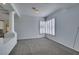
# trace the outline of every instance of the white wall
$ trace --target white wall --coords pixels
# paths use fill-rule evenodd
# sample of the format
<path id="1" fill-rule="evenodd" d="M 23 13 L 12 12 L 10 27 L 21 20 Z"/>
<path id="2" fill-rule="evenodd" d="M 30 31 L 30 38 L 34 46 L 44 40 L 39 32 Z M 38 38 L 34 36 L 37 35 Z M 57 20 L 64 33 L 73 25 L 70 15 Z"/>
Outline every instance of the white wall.
<path id="1" fill-rule="evenodd" d="M 35 17 L 29 16 L 23 16 L 19 18 L 15 18 L 15 30 L 17 33 L 18 39 L 26 39 L 37 38 L 44 37 L 44 35 L 40 35 L 39 30 L 40 30 L 39 27 L 40 26 L 39 21 L 41 20 L 45 20 L 42 18 Z"/>
<path id="2" fill-rule="evenodd" d="M 46 35 L 48 38 L 58 42 L 59 43 L 60 43 L 68 47 L 73 48 L 73 46 L 74 42 L 77 29 L 79 26 L 79 7 L 76 7 L 66 10 L 61 11 L 54 14 L 51 14 L 50 17 L 49 15 L 47 19 L 49 20 L 50 19 L 53 17 L 57 18 L 56 19 L 56 36 L 54 37 L 47 35 Z M 79 39 L 79 38 L 78 37 L 78 39 Z"/>

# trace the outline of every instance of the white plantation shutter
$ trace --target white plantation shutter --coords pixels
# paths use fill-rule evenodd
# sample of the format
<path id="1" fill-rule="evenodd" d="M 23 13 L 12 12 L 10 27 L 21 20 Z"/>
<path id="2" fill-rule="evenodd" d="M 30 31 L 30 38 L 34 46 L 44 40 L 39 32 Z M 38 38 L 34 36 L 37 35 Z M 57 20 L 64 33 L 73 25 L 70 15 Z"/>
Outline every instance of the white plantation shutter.
<path id="1" fill-rule="evenodd" d="M 45 21 L 40 21 L 40 34 L 50 34 L 54 36 L 55 34 L 55 18 L 53 18 L 53 19 Z"/>
<path id="2" fill-rule="evenodd" d="M 55 18 L 53 18 L 52 21 L 51 29 L 52 31 L 52 35 L 55 35 Z"/>
<path id="3" fill-rule="evenodd" d="M 44 34 L 45 32 L 45 21 L 40 21 L 40 34 Z"/>

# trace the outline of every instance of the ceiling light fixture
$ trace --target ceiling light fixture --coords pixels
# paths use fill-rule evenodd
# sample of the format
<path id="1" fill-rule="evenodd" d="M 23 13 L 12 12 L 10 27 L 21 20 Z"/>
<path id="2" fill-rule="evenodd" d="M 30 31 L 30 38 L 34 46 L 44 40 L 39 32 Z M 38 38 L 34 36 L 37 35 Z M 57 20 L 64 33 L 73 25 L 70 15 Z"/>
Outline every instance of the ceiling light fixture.
<path id="1" fill-rule="evenodd" d="M 39 9 L 38 9 L 34 7 L 32 7 L 33 11 L 35 11 L 35 13 L 39 13 Z"/>

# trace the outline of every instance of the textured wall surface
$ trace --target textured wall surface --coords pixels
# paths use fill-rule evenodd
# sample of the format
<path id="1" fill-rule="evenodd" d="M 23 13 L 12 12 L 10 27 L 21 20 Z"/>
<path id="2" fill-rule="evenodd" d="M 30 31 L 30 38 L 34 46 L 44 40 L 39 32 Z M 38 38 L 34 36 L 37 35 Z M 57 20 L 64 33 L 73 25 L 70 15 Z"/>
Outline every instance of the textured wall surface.
<path id="1" fill-rule="evenodd" d="M 40 26 L 39 22 L 41 21 L 39 20 L 45 20 L 42 18 L 35 17 L 29 16 L 22 16 L 22 17 L 18 19 L 16 17 L 15 22 L 15 31 L 17 32 L 18 38 L 19 39 L 23 39 L 36 38 L 44 37 L 44 35 L 40 35 L 40 31 L 39 33 L 40 29 L 39 25 Z"/>
<path id="2" fill-rule="evenodd" d="M 67 10 L 61 10 L 61 11 L 54 14 L 52 14 L 46 19 L 48 20 L 52 18 L 52 17 L 56 18 L 56 36 L 54 37 L 47 35 L 47 37 L 64 45 L 68 47 L 73 48 L 75 38 L 77 31 L 77 30 L 79 26 L 79 7 L 73 7 L 75 8 L 71 8 Z M 78 44 L 77 47 L 79 46 Z M 77 39 L 79 39 L 78 37 Z M 79 43 L 78 41 L 77 43 Z M 54 38 L 55 39 L 53 39 L 53 38 Z"/>

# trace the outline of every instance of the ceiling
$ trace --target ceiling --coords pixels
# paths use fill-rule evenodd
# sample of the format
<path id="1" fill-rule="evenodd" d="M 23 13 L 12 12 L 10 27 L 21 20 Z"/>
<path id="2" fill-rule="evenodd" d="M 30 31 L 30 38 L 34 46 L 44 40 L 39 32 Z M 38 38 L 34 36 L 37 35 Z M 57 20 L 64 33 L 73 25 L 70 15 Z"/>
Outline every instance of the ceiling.
<path id="1" fill-rule="evenodd" d="M 7 19 L 8 21 L 9 17 L 9 13 L 12 11 L 15 11 L 15 15 L 16 17 L 19 16 L 19 15 L 15 9 L 14 8 L 12 4 L 8 3 L 5 4 L 1 3 L 0 4 L 0 20 L 6 20 Z"/>
<path id="2" fill-rule="evenodd" d="M 0 20 L 6 20 L 9 19 L 9 5 L 8 4 L 4 5 L 2 3 L 0 3 Z M 7 7 L 5 8 L 5 7 Z M 7 9 L 6 8 L 7 8 Z"/>
<path id="3" fill-rule="evenodd" d="M 20 14 L 21 15 L 25 15 L 34 16 L 41 17 L 45 17 L 51 14 L 52 13 L 56 12 L 58 10 L 62 10 L 66 9 L 67 11 L 67 9 L 77 5 L 79 5 L 79 4 L 75 3 L 16 3 L 13 5 L 15 5 L 17 9 Z M 32 8 L 33 7 L 38 8 L 39 9 L 39 13 L 35 13 Z"/>

